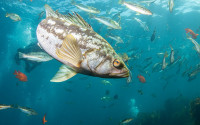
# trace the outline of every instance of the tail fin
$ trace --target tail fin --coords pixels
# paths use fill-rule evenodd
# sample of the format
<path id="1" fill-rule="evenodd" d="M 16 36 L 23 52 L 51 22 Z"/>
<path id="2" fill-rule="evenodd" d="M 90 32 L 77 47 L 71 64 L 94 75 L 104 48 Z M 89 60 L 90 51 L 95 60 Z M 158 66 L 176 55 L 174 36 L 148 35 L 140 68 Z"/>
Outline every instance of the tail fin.
<path id="1" fill-rule="evenodd" d="M 71 4 L 74 5 L 77 3 L 73 0 L 71 0 Z"/>
<path id="2" fill-rule="evenodd" d="M 170 45 L 169 45 L 171 49 L 172 51 L 173 49 L 174 48 Z"/>
<path id="3" fill-rule="evenodd" d="M 6 17 L 8 17 L 8 13 L 6 13 Z"/>
<path id="4" fill-rule="evenodd" d="M 119 4 L 123 4 L 124 2 L 124 0 L 119 0 L 118 2 Z"/>
<path id="5" fill-rule="evenodd" d="M 19 54 L 19 58 L 24 58 L 24 54 L 20 52 L 18 52 Z"/>

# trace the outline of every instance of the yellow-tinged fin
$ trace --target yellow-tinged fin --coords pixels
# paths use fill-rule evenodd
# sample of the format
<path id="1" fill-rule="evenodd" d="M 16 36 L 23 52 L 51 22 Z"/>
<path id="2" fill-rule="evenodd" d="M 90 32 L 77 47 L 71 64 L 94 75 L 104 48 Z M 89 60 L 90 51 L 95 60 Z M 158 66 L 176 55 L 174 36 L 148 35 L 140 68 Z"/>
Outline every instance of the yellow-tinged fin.
<path id="1" fill-rule="evenodd" d="M 55 12 L 49 5 L 45 4 L 46 16 L 47 17 L 51 17 L 58 18 L 70 24 L 73 24 L 83 28 L 88 29 L 93 31 L 92 27 L 77 13 L 75 12 L 73 12 L 73 15 L 69 13 L 70 14 L 64 15 L 60 14 L 59 12 Z"/>
<path id="2" fill-rule="evenodd" d="M 7 12 L 5 17 L 8 17 L 8 13 Z"/>
<path id="3" fill-rule="evenodd" d="M 64 60 L 68 62 L 76 67 L 80 67 L 80 65 L 82 58 L 82 54 L 79 46 L 76 39 L 72 36 L 74 35 L 68 34 L 70 35 L 67 35 L 62 44 L 61 48 L 56 50 L 56 53 L 59 58 Z"/>
<path id="4" fill-rule="evenodd" d="M 45 4 L 46 16 L 47 17 L 53 17 L 58 18 L 59 15 L 55 12 L 53 10 L 49 5 Z"/>
<path id="5" fill-rule="evenodd" d="M 24 58 L 24 54 L 20 52 L 18 52 L 19 54 L 19 58 Z"/>
<path id="6" fill-rule="evenodd" d="M 174 48 L 170 45 L 169 45 L 171 49 L 172 51 L 173 49 Z"/>
<path id="7" fill-rule="evenodd" d="M 56 74 L 50 81 L 53 82 L 62 82 L 67 80 L 71 78 L 77 74 L 74 70 L 69 67 L 65 65 L 61 65 L 61 67 L 60 67 L 58 72 Z"/>
<path id="8" fill-rule="evenodd" d="M 166 52 L 165 51 L 164 57 L 168 57 L 168 53 Z"/>

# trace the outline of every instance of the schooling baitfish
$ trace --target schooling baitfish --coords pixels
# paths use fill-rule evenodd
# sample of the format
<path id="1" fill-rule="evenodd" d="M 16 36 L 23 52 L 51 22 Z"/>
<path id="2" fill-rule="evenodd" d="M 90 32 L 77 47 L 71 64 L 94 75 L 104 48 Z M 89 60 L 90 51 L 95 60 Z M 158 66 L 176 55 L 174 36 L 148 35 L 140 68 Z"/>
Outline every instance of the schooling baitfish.
<path id="1" fill-rule="evenodd" d="M 46 15 L 46 19 L 41 21 L 37 28 L 37 37 L 40 47 L 46 51 L 51 56 L 59 61 L 64 64 L 60 68 L 56 74 L 51 81 L 54 82 L 61 82 L 66 80 L 72 77 L 78 73 L 100 77 L 117 78 L 129 77 L 129 70 L 123 61 L 118 55 L 107 41 L 93 30 L 93 29 L 80 15 L 76 13 L 65 15 L 63 15 L 58 12 L 53 11 L 49 5 L 45 5 Z"/>

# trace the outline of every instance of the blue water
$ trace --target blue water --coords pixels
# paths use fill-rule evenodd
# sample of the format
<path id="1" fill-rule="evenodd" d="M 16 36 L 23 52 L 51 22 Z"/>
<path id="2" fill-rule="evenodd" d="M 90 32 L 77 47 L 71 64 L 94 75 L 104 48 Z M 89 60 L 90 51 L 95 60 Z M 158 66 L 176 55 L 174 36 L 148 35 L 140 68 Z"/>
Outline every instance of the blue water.
<path id="1" fill-rule="evenodd" d="M 47 125 L 118 125 L 124 118 L 135 118 L 130 124 L 136 125 L 134 120 L 138 118 L 140 113 L 148 113 L 165 111 L 166 116 L 179 111 L 170 112 L 166 110 L 167 100 L 179 100 L 171 104 L 173 106 L 184 104 L 189 111 L 190 107 L 189 103 L 200 95 L 200 78 L 198 73 L 194 80 L 188 80 L 188 75 L 182 76 L 182 73 L 190 67 L 195 68 L 200 61 L 200 57 L 194 49 L 191 41 L 186 38 L 185 28 L 189 28 L 199 34 L 198 30 L 200 25 L 200 17 L 198 16 L 200 12 L 200 1 L 189 0 L 175 1 L 173 13 L 168 12 L 168 0 L 158 0 L 149 6 L 142 4 L 153 12 L 153 16 L 139 15 L 122 5 L 118 4 L 118 0 L 85 0 L 76 2 L 95 7 L 102 12 L 96 15 L 111 17 L 120 11 L 121 15 L 121 30 L 113 30 L 112 34 L 120 36 L 124 42 L 115 46 L 115 41 L 106 37 L 108 30 L 106 26 L 89 17 L 88 13 L 78 9 L 69 1 L 55 0 L 53 2 L 49 0 L 34 0 L 31 2 L 27 0 L 20 1 L 16 0 L 1 0 L 0 3 L 0 38 L 1 43 L 0 50 L 0 104 L 16 104 L 34 109 L 39 114 L 29 116 L 17 109 L 12 109 L 0 110 L 0 125 L 35 125 L 42 124 L 42 118 L 46 112 Z M 40 64 L 30 72 L 25 71 L 25 62 L 21 60 L 20 65 L 16 63 L 15 57 L 19 48 L 25 48 L 30 44 L 37 44 L 36 30 L 37 26 L 40 22 L 39 15 L 44 9 L 45 4 L 50 5 L 53 9 L 58 11 L 63 14 L 74 11 L 79 13 L 93 28 L 97 32 L 109 42 L 113 46 L 117 53 L 127 53 L 132 59 L 127 62 L 132 69 L 132 82 L 128 84 L 125 78 L 119 79 L 108 79 L 89 76 L 79 74 L 65 82 L 59 83 L 51 83 L 50 79 L 54 76 L 61 64 L 60 62 L 54 60 Z M 170 66 L 165 70 L 161 71 L 152 72 L 153 64 L 162 62 L 163 55 L 159 57 L 156 53 L 164 53 L 167 51 L 170 56 L 170 45 L 172 45 L 175 51 L 175 60 L 179 57 L 182 59 L 176 65 Z M 15 70 L 19 70 L 27 75 L 29 82 L 20 82 L 13 74 Z M 6 12 L 19 14 L 23 21 L 16 22 L 5 17 Z M 105 94 L 106 90 L 110 91 L 109 96 L 112 97 L 117 94 L 119 99 L 107 101 L 100 100 Z M 149 32 L 145 32 L 138 22 L 132 18 L 137 17 L 147 24 L 150 30 Z M 162 119 L 160 123 L 154 123 L 154 125 L 167 124 L 169 120 L 175 120 L 166 117 L 166 119 Z M 140 83 L 137 77 L 140 74 L 146 78 L 146 83 Z M 150 40 L 152 33 L 156 26 L 156 38 L 152 43 Z M 176 124 L 186 117 L 180 115 L 178 119 L 170 124 Z M 102 84 L 102 80 L 106 80 L 110 81 L 112 85 L 106 85 Z M 142 67 L 146 66 L 149 62 L 153 63 L 144 70 Z M 153 58 L 148 62 L 144 61 L 148 56 Z M 184 102 L 179 101 L 180 98 L 188 101 Z M 200 39 L 198 35 L 196 40 L 198 43 Z M 143 96 L 137 91 L 142 90 Z M 189 119 L 191 124 L 192 125 L 193 120 Z M 166 59 L 169 64 L 169 57 Z M 110 10 L 110 14 L 105 13 Z M 44 20 L 45 14 L 42 18 Z"/>

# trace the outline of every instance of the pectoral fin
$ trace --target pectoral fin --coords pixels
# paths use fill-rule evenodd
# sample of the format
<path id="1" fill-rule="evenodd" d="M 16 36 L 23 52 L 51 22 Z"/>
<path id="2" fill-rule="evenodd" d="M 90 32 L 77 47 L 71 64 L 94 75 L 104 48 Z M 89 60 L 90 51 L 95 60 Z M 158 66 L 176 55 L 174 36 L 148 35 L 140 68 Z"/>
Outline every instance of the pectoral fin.
<path id="1" fill-rule="evenodd" d="M 74 70 L 69 67 L 65 65 L 61 65 L 61 67 L 60 67 L 58 72 L 56 74 L 50 81 L 53 82 L 62 82 L 67 80 L 71 78 L 77 74 Z"/>
<path id="2" fill-rule="evenodd" d="M 57 49 L 56 52 L 56 53 L 59 58 L 64 60 L 70 63 L 76 67 L 80 67 L 80 65 L 82 58 L 82 54 L 76 39 L 72 36 L 74 35 L 68 34 L 70 35 L 67 35 L 62 44 L 61 48 Z"/>

